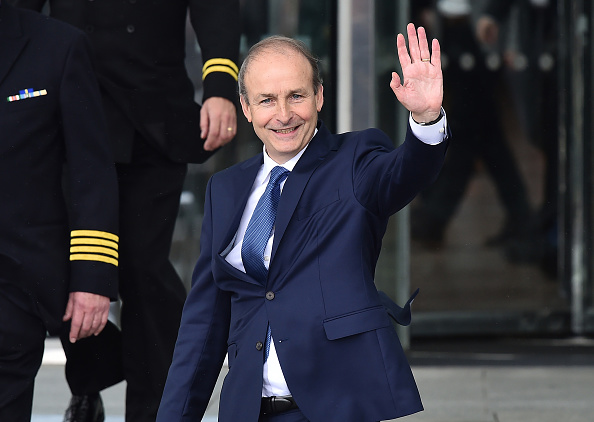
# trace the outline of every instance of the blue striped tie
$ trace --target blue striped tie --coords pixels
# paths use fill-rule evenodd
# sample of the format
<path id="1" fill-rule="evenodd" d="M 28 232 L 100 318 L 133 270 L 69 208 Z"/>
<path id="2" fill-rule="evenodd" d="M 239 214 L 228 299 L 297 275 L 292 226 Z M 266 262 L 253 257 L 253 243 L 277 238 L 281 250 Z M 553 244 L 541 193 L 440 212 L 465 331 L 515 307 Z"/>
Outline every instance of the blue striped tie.
<path id="1" fill-rule="evenodd" d="M 248 223 L 244 237 L 241 251 L 242 257 L 242 261 L 246 272 L 265 286 L 268 272 L 264 262 L 264 251 L 272 233 L 281 193 L 280 190 L 280 184 L 285 180 L 289 173 L 289 171 L 283 167 L 277 166 L 272 169 L 270 175 L 270 179 L 264 193 L 260 198 Z M 270 326 L 268 326 L 266 338 L 266 345 L 264 357 L 265 362 L 267 360 L 270 346 L 271 333 Z"/>

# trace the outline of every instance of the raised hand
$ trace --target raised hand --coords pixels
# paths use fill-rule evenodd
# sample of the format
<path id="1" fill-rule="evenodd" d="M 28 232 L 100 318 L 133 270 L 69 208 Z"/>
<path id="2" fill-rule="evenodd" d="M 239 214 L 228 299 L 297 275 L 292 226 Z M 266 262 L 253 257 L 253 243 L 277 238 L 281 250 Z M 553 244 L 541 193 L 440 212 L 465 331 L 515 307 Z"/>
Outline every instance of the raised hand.
<path id="1" fill-rule="evenodd" d="M 430 122 L 439 117 L 443 99 L 443 78 L 441 68 L 441 55 L 439 43 L 435 38 L 432 42 L 432 52 L 430 52 L 425 30 L 422 26 L 416 30 L 414 24 L 408 23 L 407 30 L 409 50 L 407 50 L 405 39 L 402 34 L 398 34 L 397 41 L 398 55 L 403 74 L 402 81 L 397 73 L 393 71 L 390 86 L 401 104 L 411 112 L 414 120 L 420 123 Z"/>

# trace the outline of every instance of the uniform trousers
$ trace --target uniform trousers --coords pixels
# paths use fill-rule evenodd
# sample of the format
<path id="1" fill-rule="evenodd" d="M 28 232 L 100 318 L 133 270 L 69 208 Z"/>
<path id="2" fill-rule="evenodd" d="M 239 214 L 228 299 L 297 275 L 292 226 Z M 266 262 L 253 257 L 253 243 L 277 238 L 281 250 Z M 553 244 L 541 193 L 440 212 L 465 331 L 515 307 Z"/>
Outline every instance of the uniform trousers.
<path id="1" fill-rule="evenodd" d="M 42 321 L 35 311 L 35 307 L 32 300 L 21 290 L 16 286 L 0 280 L 0 421 L 21 422 L 29 422 L 31 417 L 35 377 L 42 363 L 46 330 Z"/>
<path id="2" fill-rule="evenodd" d="M 132 162 L 116 164 L 119 184 L 120 215 L 119 244 L 119 291 L 122 302 L 121 311 L 121 335 L 117 330 L 107 329 L 98 336 L 73 347 L 67 344 L 67 378 L 72 394 L 79 395 L 97 392 L 124 379 L 127 383 L 126 398 L 126 421 L 140 422 L 149 421 L 154 422 L 172 357 L 186 294 L 184 286 L 169 259 L 171 244 L 183 185 L 188 165 L 172 162 L 136 134 Z"/>

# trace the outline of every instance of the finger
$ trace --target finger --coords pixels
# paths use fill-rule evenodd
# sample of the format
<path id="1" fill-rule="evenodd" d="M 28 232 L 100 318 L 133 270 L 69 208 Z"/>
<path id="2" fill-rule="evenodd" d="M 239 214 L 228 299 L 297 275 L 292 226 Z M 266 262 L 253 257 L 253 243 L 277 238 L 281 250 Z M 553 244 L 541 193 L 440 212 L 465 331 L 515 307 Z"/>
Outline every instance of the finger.
<path id="1" fill-rule="evenodd" d="M 222 142 L 223 130 L 222 129 L 220 121 L 218 124 L 211 123 L 207 139 L 205 145 L 208 143 L 209 150 L 214 150 L 220 146 Z"/>
<path id="2" fill-rule="evenodd" d="M 72 317 L 71 328 L 69 335 L 69 338 L 71 343 L 75 343 L 80 337 L 81 328 L 82 324 L 82 318 L 76 311 Z"/>
<path id="3" fill-rule="evenodd" d="M 200 136 L 202 140 L 203 139 L 207 138 L 209 131 L 209 114 L 208 116 L 207 108 L 203 106 L 201 109 L 200 114 L 200 124 L 201 132 Z"/>
<path id="4" fill-rule="evenodd" d="M 67 321 L 71 319 L 72 317 L 73 306 L 72 301 L 70 298 L 67 303 L 67 304 L 64 316 L 63 317 L 63 321 Z"/>
<path id="5" fill-rule="evenodd" d="M 440 69 L 441 69 L 441 53 L 439 41 L 437 39 L 433 39 L 432 42 L 431 64 Z"/>
<path id="6" fill-rule="evenodd" d="M 398 33 L 397 40 L 397 50 L 400 63 L 402 70 L 411 64 L 411 59 L 408 53 L 405 40 L 404 35 Z"/>
<path id="7" fill-rule="evenodd" d="M 93 326 L 94 318 L 94 314 L 92 313 L 84 313 L 82 319 L 81 327 L 79 332 L 78 339 L 85 338 L 91 335 L 94 331 Z"/>
<path id="8" fill-rule="evenodd" d="M 105 327 L 107 323 L 107 318 L 103 319 L 102 319 L 98 327 L 94 333 L 92 333 L 96 336 L 100 334 L 103 330 Z"/>
<path id="9" fill-rule="evenodd" d="M 221 125 L 221 131 L 222 145 L 220 146 L 227 144 L 235 136 L 237 128 L 236 125 L 236 119 L 235 115 L 231 115 L 226 117 L 225 121 Z"/>
<path id="10" fill-rule="evenodd" d="M 431 55 L 429 50 L 428 41 L 426 35 L 425 29 L 423 27 L 419 27 L 418 30 L 418 40 L 420 52 L 420 56 L 421 60 L 426 60 L 430 59 Z"/>
<path id="11" fill-rule="evenodd" d="M 96 314 L 93 320 L 92 331 L 90 334 L 97 336 L 104 328 L 107 322 L 108 313 L 99 313 L 97 314 Z"/>
<path id="12" fill-rule="evenodd" d="M 416 30 L 414 24 L 410 23 L 407 26 L 408 42 L 412 63 L 419 62 L 421 59 L 418 39 Z"/>

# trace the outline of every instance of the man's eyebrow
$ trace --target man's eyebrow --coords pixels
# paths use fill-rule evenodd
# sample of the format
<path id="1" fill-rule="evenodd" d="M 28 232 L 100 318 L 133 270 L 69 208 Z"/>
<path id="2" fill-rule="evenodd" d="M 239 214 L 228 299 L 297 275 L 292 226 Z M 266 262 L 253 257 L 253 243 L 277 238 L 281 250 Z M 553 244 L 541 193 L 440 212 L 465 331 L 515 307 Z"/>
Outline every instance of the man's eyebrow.
<path id="1" fill-rule="evenodd" d="M 282 95 L 286 95 L 288 97 L 295 94 L 305 95 L 307 93 L 307 89 L 305 88 L 299 88 L 292 90 Z M 255 95 L 254 99 L 256 100 L 264 98 L 276 98 L 278 94 L 266 93 L 260 93 Z"/>
<path id="2" fill-rule="evenodd" d="M 259 93 L 261 94 L 256 94 L 254 98 L 257 100 L 259 99 L 266 98 L 275 98 L 276 96 L 275 94 L 267 93 Z"/>

